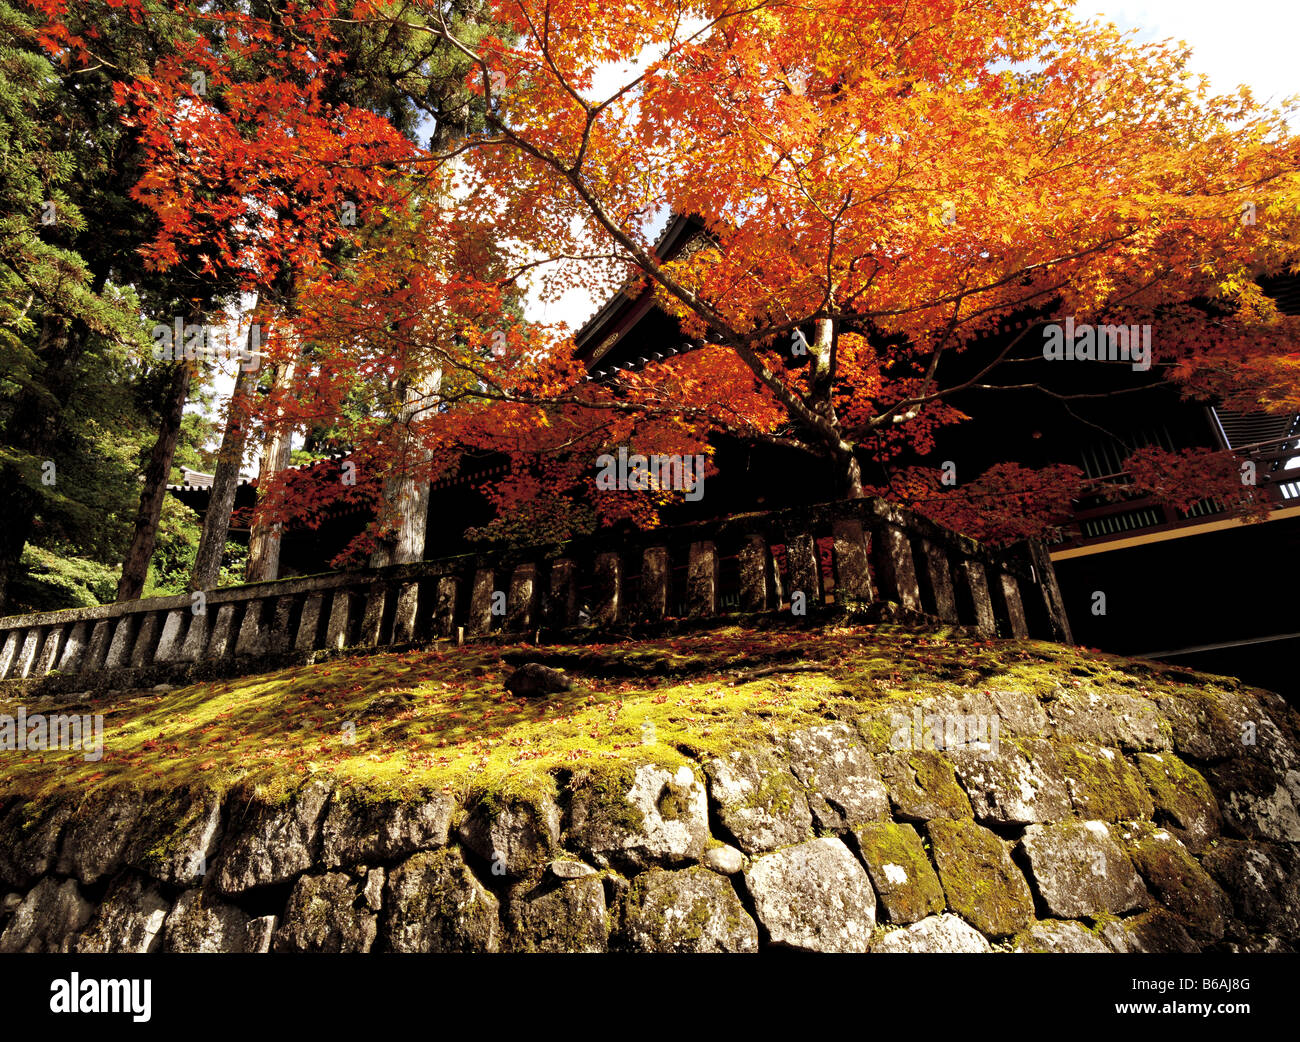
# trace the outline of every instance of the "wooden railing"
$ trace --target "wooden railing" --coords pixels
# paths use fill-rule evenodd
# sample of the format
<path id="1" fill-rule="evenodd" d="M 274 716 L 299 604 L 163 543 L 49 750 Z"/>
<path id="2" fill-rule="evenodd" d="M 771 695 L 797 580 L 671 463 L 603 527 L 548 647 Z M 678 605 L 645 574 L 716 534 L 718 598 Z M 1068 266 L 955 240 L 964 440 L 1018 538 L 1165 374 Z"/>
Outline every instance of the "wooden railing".
<path id="1" fill-rule="evenodd" d="M 541 634 L 559 639 L 612 630 L 650 631 L 709 619 L 779 613 L 813 616 L 835 610 L 887 617 L 921 613 L 992 636 L 1071 640 L 1050 558 L 1039 543 L 996 552 L 882 500 L 867 498 L 642 532 L 630 538 L 609 533 L 560 544 L 472 554 L 372 570 L 329 573 L 209 591 L 201 597 L 179 596 L 0 619 L 0 681 L 38 681 L 49 690 L 113 689 L 172 679 L 253 672 L 282 662 L 309 661 L 325 651 L 357 647 L 397 646 L 436 639 Z"/>

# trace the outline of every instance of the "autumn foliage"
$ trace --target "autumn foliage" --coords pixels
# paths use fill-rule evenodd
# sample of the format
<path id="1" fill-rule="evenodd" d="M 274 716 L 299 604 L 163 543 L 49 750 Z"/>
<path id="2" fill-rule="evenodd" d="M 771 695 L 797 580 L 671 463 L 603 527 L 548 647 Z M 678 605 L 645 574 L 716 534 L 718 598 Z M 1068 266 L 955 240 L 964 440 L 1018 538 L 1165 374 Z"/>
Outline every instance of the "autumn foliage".
<path id="1" fill-rule="evenodd" d="M 861 472 L 867 458 L 899 470 L 883 490 L 964 529 L 1004 538 L 1039 531 L 1085 490 L 1081 472 L 1064 466 L 1033 473 L 1009 462 L 954 491 L 906 461 L 929 452 L 936 430 L 965 420 L 950 398 L 980 379 L 1041 346 L 1027 338 L 988 348 L 1008 318 L 1032 314 L 1152 325 L 1155 370 L 1193 396 L 1217 398 L 1236 408 L 1298 410 L 1296 320 L 1280 315 L 1255 278 L 1294 267 L 1300 257 L 1300 147 L 1280 111 L 1259 107 L 1246 92 L 1218 96 L 1186 70 L 1186 55 L 1173 43 L 1143 43 L 1042 0 L 633 1 L 503 0 L 490 9 L 500 35 L 460 37 L 430 2 L 167 6 L 192 22 L 192 43 L 145 78 L 121 82 L 118 98 L 148 158 L 137 191 L 159 220 L 150 255 L 159 266 L 176 262 L 180 244 L 206 243 L 211 270 L 234 270 L 277 311 L 273 358 L 303 357 L 293 384 L 260 403 L 262 421 L 333 430 L 364 476 L 357 486 L 286 477 L 267 493 L 264 510 L 309 521 L 333 497 L 380 499 L 386 476 L 453 474 L 467 451 L 506 453 L 513 470 L 487 488 L 502 521 L 543 537 L 624 517 L 650 524 L 667 493 L 591 495 L 592 459 L 618 443 L 661 454 L 708 452 L 710 432 L 725 431 L 833 461 L 841 496 L 873 491 Z M 331 79 L 345 74 L 339 32 L 356 23 L 405 26 L 443 39 L 470 59 L 486 127 L 435 153 L 400 134 L 380 114 L 330 102 Z M 577 286 L 603 294 L 647 286 L 700 349 L 603 382 L 585 380 L 566 329 L 517 317 L 524 287 L 548 301 Z M 1186 504 L 1206 496 L 1258 510 L 1223 460 L 1146 451 L 1133 459 L 1127 485 Z M 94 61 L 94 42 L 60 30 L 60 0 L 38 0 L 49 17 L 48 44 L 71 62 Z M 671 261 L 654 253 L 667 214 L 695 215 L 703 234 Z M 146 18 L 144 0 L 108 0 L 105 16 Z"/>

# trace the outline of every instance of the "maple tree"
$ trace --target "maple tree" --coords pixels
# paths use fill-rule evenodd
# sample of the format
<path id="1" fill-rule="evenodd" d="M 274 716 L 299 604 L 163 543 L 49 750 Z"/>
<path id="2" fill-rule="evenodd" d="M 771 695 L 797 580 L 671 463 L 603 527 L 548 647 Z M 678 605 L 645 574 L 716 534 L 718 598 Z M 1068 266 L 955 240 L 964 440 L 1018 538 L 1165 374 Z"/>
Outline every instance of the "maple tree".
<path id="1" fill-rule="evenodd" d="M 1246 91 L 1218 96 L 1188 72 L 1186 51 L 1074 18 L 1067 3 L 870 0 L 866 3 L 633 0 L 610 9 L 566 0 L 500 0 L 487 8 L 500 33 L 468 32 L 432 2 L 174 8 L 213 30 L 147 76 L 122 84 L 154 161 L 139 189 L 163 222 L 152 253 L 167 264 L 180 243 L 213 242 L 213 264 L 238 265 L 260 286 L 286 271 L 293 279 L 295 338 L 310 350 L 292 385 L 261 403 L 263 421 L 335 428 L 364 477 L 356 486 L 279 475 L 263 501 L 278 516 L 311 518 L 329 497 L 379 498 L 394 475 L 451 473 L 470 449 L 505 452 L 515 467 L 488 489 L 503 516 L 539 536 L 572 527 L 576 513 L 649 521 L 663 496 L 589 495 L 593 455 L 629 441 L 645 452 L 708 453 L 708 434 L 721 430 L 832 461 L 839 495 L 864 495 L 863 459 L 889 464 L 930 447 L 936 430 L 965 419 L 950 400 L 1019 355 L 1033 357 L 1042 345 L 998 332 L 1025 314 L 1152 327 L 1154 369 L 1187 392 L 1253 408 L 1296 409 L 1296 320 L 1279 314 L 1255 278 L 1297 265 L 1300 149 L 1280 110 L 1258 106 Z M 332 98 L 326 88 L 345 54 L 339 40 L 360 26 L 440 40 L 466 61 L 466 85 L 480 95 L 481 125 L 419 148 L 381 115 Z M 563 330 L 508 319 L 510 297 L 529 278 L 545 301 L 573 288 L 647 287 L 701 349 L 601 382 L 585 381 Z M 969 528 L 989 513 L 978 497 L 1010 489 L 1008 514 L 1042 513 L 1081 489 L 1069 467 L 1030 476 L 1011 462 L 950 494 L 921 473 L 901 474 L 888 490 Z M 1259 504 L 1226 484 L 1221 460 L 1153 455 L 1138 458 L 1146 489 L 1171 492 L 1153 473 L 1177 466 L 1177 497 L 1219 495 Z M 693 215 L 703 234 L 671 260 L 654 252 L 664 214 Z M 223 109 L 194 108 L 187 80 L 197 66 L 222 89 Z M 403 391 L 387 408 L 346 409 L 364 387 Z M 253 53 L 264 73 L 248 84 L 233 73 Z M 80 45 L 55 20 L 50 41 L 75 53 Z M 362 216 L 357 228 L 340 227 L 338 209 L 350 201 Z"/>

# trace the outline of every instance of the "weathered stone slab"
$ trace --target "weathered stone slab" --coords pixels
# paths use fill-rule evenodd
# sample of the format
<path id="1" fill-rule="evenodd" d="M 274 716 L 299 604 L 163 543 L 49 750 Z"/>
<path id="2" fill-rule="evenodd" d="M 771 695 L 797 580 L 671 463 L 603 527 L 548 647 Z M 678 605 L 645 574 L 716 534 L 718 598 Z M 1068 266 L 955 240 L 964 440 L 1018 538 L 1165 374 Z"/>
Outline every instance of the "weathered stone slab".
<path id="1" fill-rule="evenodd" d="M 920 823 L 934 818 L 955 819 L 971 819 L 973 814 L 969 799 L 958 783 L 951 761 L 941 753 L 920 750 L 882 755 L 876 759 L 896 818 Z"/>
<path id="2" fill-rule="evenodd" d="M 1124 919 L 1106 922 L 1101 928 L 1102 939 L 1116 952 L 1139 954 L 1195 953 L 1201 950 L 1176 917 L 1160 908 Z"/>
<path id="3" fill-rule="evenodd" d="M 234 643 L 237 637 L 235 626 L 236 605 L 224 603 L 217 611 L 216 619 L 208 645 L 206 657 L 212 660 L 218 660 L 226 658 L 233 653 Z"/>
<path id="4" fill-rule="evenodd" d="M 415 854 L 388 873 L 384 894 L 380 936 L 383 949 L 394 952 L 494 952 L 500 947 L 499 904 L 497 898 L 483 887 L 468 868 L 456 848 L 445 848 L 440 850 Z"/>
<path id="5" fill-rule="evenodd" d="M 185 616 L 190 612 L 177 609 L 166 613 L 162 629 L 154 655 L 154 662 L 169 662 L 178 659 L 183 642 L 186 622 Z"/>
<path id="6" fill-rule="evenodd" d="M 23 639 L 23 632 L 17 629 L 8 631 L 3 644 L 0 648 L 0 679 L 8 678 L 11 669 L 16 662 Z"/>
<path id="7" fill-rule="evenodd" d="M 1217 802 L 1209 785 L 1201 774 L 1173 754 L 1167 753 L 1142 753 L 1137 756 L 1138 767 L 1151 795 L 1154 808 L 1192 851 L 1199 853 L 1211 839 L 1219 833 L 1221 818 Z"/>
<path id="8" fill-rule="evenodd" d="M 455 614 L 459 596 L 460 581 L 455 576 L 443 576 L 438 580 L 433 618 L 434 632 L 439 636 L 445 638 L 452 636 L 455 626 Z"/>
<path id="9" fill-rule="evenodd" d="M 268 953 L 277 920 L 274 916 L 250 917 L 235 906 L 224 903 L 207 891 L 187 890 L 177 900 L 163 927 L 162 950 L 168 952 L 193 953 Z"/>
<path id="10" fill-rule="evenodd" d="M 295 605 L 295 596 L 285 595 L 275 599 L 267 636 L 267 647 L 269 652 L 281 653 L 290 649 L 293 644 L 294 635 L 292 618 Z"/>
<path id="11" fill-rule="evenodd" d="M 365 647 L 375 647 L 381 644 L 384 614 L 389 594 L 388 588 L 380 583 L 373 583 L 367 591 L 358 640 L 359 645 Z"/>
<path id="12" fill-rule="evenodd" d="M 1003 572 L 998 575 L 998 583 L 1003 605 L 1006 611 L 1011 637 L 1022 639 L 1028 636 L 1028 626 L 1022 601 L 1018 581 L 1013 575 Z"/>
<path id="13" fill-rule="evenodd" d="M 872 758 L 854 730 L 844 723 L 832 723 L 791 733 L 786 739 L 790 766 L 795 776 L 808 790 L 807 799 L 816 827 L 828 830 L 843 830 L 864 822 L 883 820 L 888 817 L 889 803 L 884 784 Z"/>
<path id="14" fill-rule="evenodd" d="M 271 804 L 254 800 L 243 815 L 229 824 L 231 832 L 222 848 L 216 880 L 218 889 L 224 894 L 237 894 L 256 887 L 282 883 L 311 868 L 314 862 L 328 790 L 319 783 L 313 782 L 299 790 L 283 803 Z"/>
<path id="15" fill-rule="evenodd" d="M 741 849 L 751 855 L 806 840 L 811 836 L 813 820 L 805 794 L 791 771 L 771 749 L 756 747 L 751 749 L 735 750 L 724 756 L 708 759 L 704 765 L 708 779 L 710 796 L 717 805 L 719 821 L 734 838 Z"/>
<path id="16" fill-rule="evenodd" d="M 457 834 L 464 846 L 491 864 L 494 874 L 515 878 L 540 875 L 560 843 L 560 811 L 552 799 L 540 798 L 536 805 L 522 802 L 480 803 L 473 807 L 466 819 L 457 829 Z"/>
<path id="17" fill-rule="evenodd" d="M 548 599 L 549 604 L 548 621 L 553 627 L 564 628 L 573 625 L 577 620 L 578 615 L 576 602 L 577 594 L 575 567 L 573 561 L 566 558 L 559 558 L 552 563 L 549 576 Z"/>
<path id="18" fill-rule="evenodd" d="M 1087 743 L 1062 743 L 1057 750 L 1071 800 L 1078 816 L 1087 820 L 1115 821 L 1150 818 L 1154 810 L 1154 805 L 1137 769 L 1116 750 Z"/>
<path id="19" fill-rule="evenodd" d="M 47 631 L 34 665 L 32 675 L 39 677 L 50 673 L 56 666 L 61 648 L 65 627 L 60 624 L 52 627 Z"/>
<path id="20" fill-rule="evenodd" d="M 870 570 L 868 541 L 861 522 L 846 520 L 835 520 L 832 525 L 832 531 L 836 586 L 835 590 L 837 601 L 846 604 L 866 604 L 876 599 Z"/>
<path id="21" fill-rule="evenodd" d="M 1245 836 L 1287 843 L 1300 842 L 1300 816 L 1291 792 L 1294 787 L 1300 795 L 1300 773 L 1280 774 L 1267 759 L 1261 756 L 1241 756 L 1206 767 L 1206 777 L 1217 798 L 1224 822 L 1237 832 Z"/>
<path id="22" fill-rule="evenodd" d="M 756 534 L 744 538 L 738 553 L 738 564 L 740 580 L 740 610 L 748 612 L 764 611 L 768 608 L 769 592 L 770 554 L 765 540 Z"/>
<path id="23" fill-rule="evenodd" d="M 893 600 L 908 610 L 922 611 L 922 604 L 912 549 L 906 532 L 894 524 L 883 524 L 877 532 L 879 547 L 878 564 L 881 582 L 886 599 Z"/>
<path id="24" fill-rule="evenodd" d="M 69 629 L 66 640 L 57 665 L 57 670 L 61 673 L 78 673 L 81 669 L 85 654 L 88 639 L 89 629 L 88 623 L 84 621 L 75 622 Z M 0 677 L 4 670 L 0 667 Z"/>
<path id="25" fill-rule="evenodd" d="M 495 591 L 495 573 L 490 569 L 478 569 L 475 573 L 471 590 L 470 601 L 466 623 L 466 633 L 473 635 L 480 635 L 488 633 L 491 627 L 492 596 Z"/>
<path id="26" fill-rule="evenodd" d="M 976 820 L 1004 825 L 1019 825 L 1041 822 L 1059 821 L 1069 815 L 1071 807 L 1061 766 L 1050 743 L 1043 739 L 1027 739 L 1018 744 L 1000 743 L 997 756 L 981 752 L 956 751 L 949 754 L 962 785 L 969 796 Z"/>
<path id="27" fill-rule="evenodd" d="M 612 781 L 587 774 L 576 776 L 571 785 L 572 796 L 567 845 L 602 868 L 615 867 L 634 871 L 698 861 L 709 837 L 706 789 L 689 766 L 683 765 L 674 770 L 655 764 L 644 764 L 636 767 L 631 777 Z"/>
<path id="28" fill-rule="evenodd" d="M 903 924 L 912 923 L 944 910 L 945 902 L 943 890 L 926 853 L 920 837 L 911 825 L 883 821 L 865 825 L 855 831 L 855 836 L 870 879 L 879 898 L 883 918 L 890 923 Z"/>
<path id="29" fill-rule="evenodd" d="M 946 549 L 923 538 L 919 543 L 921 559 L 918 578 L 921 583 L 925 599 L 934 604 L 935 614 L 945 622 L 958 623 L 959 617 L 951 570 Z"/>
<path id="30" fill-rule="evenodd" d="M 1011 860 L 1005 843 L 996 835 L 971 821 L 932 820 L 926 827 L 939 878 L 946 895 L 948 907 L 989 937 L 995 938 L 1013 935 L 1023 929 L 1033 917 L 1034 906 L 1031 893 L 1023 875 Z"/>
<path id="31" fill-rule="evenodd" d="M 144 804 L 123 855 L 125 862 L 156 879 L 175 886 L 192 887 L 201 885 L 216 855 L 221 835 L 221 802 L 218 796 L 210 791 L 191 796 L 187 791 L 161 793 Z"/>
<path id="32" fill-rule="evenodd" d="M 59 883 L 48 877 L 41 880 L 25 897 L 14 911 L 0 938 L 0 953 L 71 952 L 80 931 L 90 919 L 93 906 L 82 897 L 75 881 L 70 879 Z"/>
<path id="33" fill-rule="evenodd" d="M 592 611 L 592 622 L 599 626 L 608 626 L 614 624 L 620 616 L 622 597 L 622 565 L 619 553 L 607 552 L 596 555 L 593 570 Z"/>
<path id="34" fill-rule="evenodd" d="M 743 877 L 758 916 L 773 945 L 817 952 L 867 952 L 875 925 L 876 897 L 863 867 L 839 839 L 825 838 L 812 840 L 756 858 Z"/>
<path id="35" fill-rule="evenodd" d="M 319 632 L 324 601 L 324 596 L 320 593 L 313 593 L 308 595 L 304 601 L 294 641 L 295 650 L 305 652 L 313 650 L 316 646 L 316 639 Z"/>
<path id="36" fill-rule="evenodd" d="M 508 597 L 506 628 L 511 632 L 520 633 L 530 631 L 535 624 L 537 591 L 536 574 L 536 566 L 530 562 L 517 566 L 512 572 Z"/>
<path id="37" fill-rule="evenodd" d="M 822 595 L 816 550 L 812 534 L 801 531 L 790 534 L 786 542 L 790 581 L 790 596 L 797 592 L 804 592 L 807 606 L 822 604 Z"/>
<path id="38" fill-rule="evenodd" d="M 1105 823 L 1100 821 L 1070 822 L 1048 825 L 1031 825 L 1020 840 L 1020 847 L 1029 863 L 1031 874 L 1044 905 L 1052 916 L 1067 919 L 1120 914 L 1149 905 L 1149 897 L 1130 861 L 1112 837 Z"/>
<path id="39" fill-rule="evenodd" d="M 962 953 L 967 954 L 988 953 L 992 950 L 985 937 L 956 915 L 944 914 L 931 916 L 904 928 L 885 933 L 872 945 L 871 952 L 882 954 L 917 953 Z"/>
<path id="40" fill-rule="evenodd" d="M 667 614 L 669 592 L 670 564 L 668 549 L 662 546 L 646 547 L 642 555 L 639 601 L 640 616 L 643 621 L 656 622 L 663 620 Z"/>
<path id="41" fill-rule="evenodd" d="M 972 614 L 971 618 L 961 620 L 974 627 L 980 635 L 988 637 L 996 636 L 997 632 L 996 622 L 984 567 L 981 562 L 971 559 L 964 559 L 956 565 L 953 572 L 959 598 L 967 604 Z"/>
<path id="42" fill-rule="evenodd" d="M 176 656 L 177 660 L 185 662 L 196 662 L 206 657 L 211 616 L 206 609 L 197 614 L 190 613 L 189 625 L 183 642 Z"/>
<path id="43" fill-rule="evenodd" d="M 51 870 L 56 862 L 60 838 L 76 807 L 69 799 L 60 801 L 18 802 L 7 808 L 0 820 L 0 880 L 7 888 L 26 889 Z"/>
<path id="44" fill-rule="evenodd" d="M 162 930 L 171 906 L 152 883 L 143 877 L 128 873 L 114 881 L 74 947 L 81 953 L 148 953 L 159 949 L 162 941 Z"/>
<path id="45" fill-rule="evenodd" d="M 84 884 L 92 884 L 118 871 L 126 862 L 126 852 L 144 811 L 144 796 L 132 790 L 114 789 L 90 794 L 78 807 L 69 821 L 61 843 L 58 870 L 63 875 L 75 877 Z"/>
<path id="46" fill-rule="evenodd" d="M 377 934 L 377 915 L 361 900 L 364 887 L 345 873 L 329 872 L 319 875 L 302 875 L 294 884 L 283 916 L 273 936 L 273 951 L 281 952 L 364 953 L 370 951 Z"/>
<path id="47" fill-rule="evenodd" d="M 266 654 L 269 648 L 268 633 L 269 628 L 263 620 L 268 606 L 265 600 L 255 600 L 248 603 L 240 625 L 235 647 L 235 655 L 242 657 L 258 657 Z"/>
<path id="48" fill-rule="evenodd" d="M 626 945 L 633 951 L 688 953 L 728 952 L 758 952 L 758 930 L 726 878 L 700 868 L 678 871 L 651 870 L 636 876 L 625 900 L 623 931 Z"/>
<path id="49" fill-rule="evenodd" d="M 564 881 L 550 881 L 537 886 L 522 885 L 506 904 L 507 936 L 504 949 L 516 952 L 574 953 L 604 953 L 608 948 L 607 912 L 603 885 L 598 877 L 591 875 Z"/>
<path id="50" fill-rule="evenodd" d="M 1290 939 L 1300 937 L 1300 860 L 1293 851 L 1269 844 L 1220 839 L 1201 856 L 1201 864 L 1221 886 L 1231 900 L 1236 918 L 1260 930 Z"/>
<path id="51" fill-rule="evenodd" d="M 81 666 L 82 670 L 87 672 L 97 670 L 103 667 L 109 650 L 113 627 L 113 619 L 100 619 L 94 623 L 86 653 Z M 0 671 L 1 677 L 4 671 Z"/>
<path id="52" fill-rule="evenodd" d="M 407 800 L 389 799 L 370 800 L 335 792 L 322 823 L 322 846 L 321 863 L 329 869 L 393 861 L 421 851 L 445 846 L 448 841 L 449 826 L 457 805 L 451 797 L 440 793 L 430 793 Z"/>
<path id="53" fill-rule="evenodd" d="M 1168 727 L 1155 703 L 1147 699 L 1112 690 L 1103 692 L 1087 688 L 1069 690 L 1058 688 L 1054 697 L 1048 704 L 1049 717 L 1058 735 L 1071 740 L 1133 750 L 1162 751 L 1170 749 Z"/>
<path id="54" fill-rule="evenodd" d="M 689 617 L 704 617 L 716 615 L 718 606 L 719 562 L 715 544 L 709 541 L 691 542 L 688 552 L 687 598 Z"/>
<path id="55" fill-rule="evenodd" d="M 325 648 L 332 650 L 338 650 L 348 646 L 353 607 L 351 594 L 346 589 L 336 589 L 333 593 L 326 635 Z"/>
<path id="56" fill-rule="evenodd" d="M 134 647 L 136 631 L 140 621 L 140 616 L 126 615 L 116 620 L 104 665 L 109 669 L 125 668 L 129 663 L 132 649 Z"/>
<path id="57" fill-rule="evenodd" d="M 1032 923 L 1030 927 L 1015 938 L 1014 951 L 1021 953 L 1110 954 L 1114 950 L 1106 945 L 1097 934 L 1076 921 L 1044 920 Z"/>
<path id="58" fill-rule="evenodd" d="M 1203 941 L 1217 941 L 1224 936 L 1226 919 L 1231 915 L 1231 904 L 1221 889 L 1192 857 L 1185 847 L 1169 831 L 1147 827 L 1139 834 L 1127 838 L 1126 849 L 1156 900 L 1168 911 L 1178 916 L 1193 935 Z"/>
<path id="59" fill-rule="evenodd" d="M 141 620 L 132 649 L 129 663 L 132 668 L 141 668 L 153 664 L 155 651 L 161 634 L 162 622 L 162 612 L 148 612 Z"/>

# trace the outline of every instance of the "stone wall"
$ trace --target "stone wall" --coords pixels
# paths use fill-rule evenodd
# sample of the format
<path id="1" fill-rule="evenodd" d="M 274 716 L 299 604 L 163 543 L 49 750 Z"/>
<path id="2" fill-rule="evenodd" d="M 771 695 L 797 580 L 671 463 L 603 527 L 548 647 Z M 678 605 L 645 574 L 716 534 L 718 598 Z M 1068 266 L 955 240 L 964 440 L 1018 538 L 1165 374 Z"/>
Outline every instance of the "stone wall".
<path id="1" fill-rule="evenodd" d="M 927 715 L 997 718 L 999 750 L 898 748 L 897 719 L 804 727 L 706 759 L 646 760 L 600 776 L 583 770 L 555 776 L 554 798 L 472 800 L 438 792 L 381 800 L 314 780 L 277 802 L 253 794 L 104 792 L 77 799 L 0 803 L 0 951 L 601 951 L 752 952 L 780 948 L 831 952 L 1293 950 L 1300 942 L 1300 719 L 1276 695 L 1240 690 L 1174 697 L 1061 686 L 1044 696 L 988 690 L 924 708 Z"/>
<path id="2" fill-rule="evenodd" d="M 333 573 L 210 591 L 200 599 L 182 596 L 0 619 L 0 681 L 34 694 L 121 689 L 263 671 L 347 648 L 394 646 L 440 637 L 546 633 L 551 637 L 611 629 L 651 631 L 668 625 L 798 610 L 813 615 L 849 611 L 875 618 L 922 613 L 989 635 L 1070 641 L 1070 632 L 1050 558 L 1038 543 L 998 553 L 881 500 L 870 499 L 764 513 L 643 533 L 633 540 L 609 534 L 564 544 L 458 557 L 356 572 Z"/>

